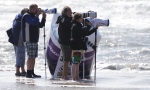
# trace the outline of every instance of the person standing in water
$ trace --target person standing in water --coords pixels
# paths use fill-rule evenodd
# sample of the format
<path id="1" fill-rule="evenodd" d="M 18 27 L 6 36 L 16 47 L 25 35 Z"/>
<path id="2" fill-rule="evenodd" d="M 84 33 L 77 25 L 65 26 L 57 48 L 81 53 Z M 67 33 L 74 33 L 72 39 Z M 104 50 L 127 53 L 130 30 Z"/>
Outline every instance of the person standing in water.
<path id="1" fill-rule="evenodd" d="M 91 23 L 90 22 L 86 22 L 86 27 L 83 27 L 83 17 L 81 13 L 75 13 L 73 17 L 72 25 L 71 30 L 70 46 L 72 50 L 72 65 L 71 69 L 72 79 L 75 80 L 80 80 L 79 75 L 79 65 L 83 57 L 84 51 L 87 50 L 86 41 L 84 40 L 86 36 L 88 36 L 95 32 L 96 31 L 98 27 L 94 28 L 91 30 L 90 31 L 91 25 Z"/>
<path id="2" fill-rule="evenodd" d="M 43 13 L 42 15 L 42 19 L 40 23 L 39 20 L 39 16 L 42 12 L 42 11 L 39 7 L 38 9 L 38 5 L 34 4 L 31 4 L 29 7 L 29 12 L 25 13 L 22 19 L 22 30 L 23 40 L 25 44 L 26 45 L 28 58 L 27 63 L 27 72 L 26 77 L 29 78 L 38 78 L 42 77 L 40 75 L 36 75 L 34 72 L 35 60 L 38 55 L 38 49 L 39 33 L 39 28 L 43 28 L 41 27 L 45 26 L 46 18 L 46 13 Z"/>
<path id="3" fill-rule="evenodd" d="M 16 16 L 14 20 L 13 19 L 12 35 L 13 39 L 12 37 L 13 42 L 12 45 L 13 43 L 16 59 L 16 66 L 15 64 L 16 68 L 16 72 L 15 75 L 18 76 L 25 76 L 26 74 L 26 72 L 24 68 L 25 64 L 25 46 L 24 46 L 22 37 L 21 32 L 21 21 L 22 17 L 28 10 L 29 9 L 25 8 L 20 11 L 22 12 L 17 15 Z M 21 69 L 22 72 L 20 72 L 20 67 Z"/>
<path id="4" fill-rule="evenodd" d="M 58 31 L 59 39 L 59 43 L 61 47 L 63 58 L 63 62 L 64 60 L 62 75 L 62 79 L 68 80 L 69 78 L 67 77 L 68 73 L 68 65 L 71 60 L 71 48 L 69 48 L 69 41 L 71 34 L 71 27 L 72 15 L 72 11 L 70 7 L 66 6 L 62 9 L 62 10 L 61 14 L 58 18 L 56 23 L 59 24 Z"/>

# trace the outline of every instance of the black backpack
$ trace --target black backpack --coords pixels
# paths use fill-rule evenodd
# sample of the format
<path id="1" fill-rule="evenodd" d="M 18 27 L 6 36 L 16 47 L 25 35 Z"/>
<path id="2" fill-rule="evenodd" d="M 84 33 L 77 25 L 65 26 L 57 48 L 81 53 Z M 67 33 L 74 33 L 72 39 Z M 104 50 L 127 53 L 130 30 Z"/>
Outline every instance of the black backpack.
<path id="1" fill-rule="evenodd" d="M 8 36 L 9 40 L 8 38 L 8 42 L 9 42 L 13 44 L 13 39 L 12 32 L 12 28 L 11 28 L 6 31 L 6 32 Z"/>

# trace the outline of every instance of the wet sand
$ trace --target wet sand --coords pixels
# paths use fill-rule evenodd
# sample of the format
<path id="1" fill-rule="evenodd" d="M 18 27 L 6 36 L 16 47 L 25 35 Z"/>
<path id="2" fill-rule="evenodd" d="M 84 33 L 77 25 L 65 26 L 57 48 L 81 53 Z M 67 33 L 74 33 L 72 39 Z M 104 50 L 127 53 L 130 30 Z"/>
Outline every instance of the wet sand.
<path id="1" fill-rule="evenodd" d="M 150 72 L 144 72 L 144 70 L 141 74 L 141 72 L 118 72 L 114 71 L 110 72 L 98 72 L 96 80 L 96 87 L 95 84 L 91 85 L 61 85 L 56 84 L 55 85 L 56 81 L 52 80 L 49 79 L 51 78 L 48 71 L 47 76 L 48 76 L 45 80 L 45 76 L 44 73 L 46 72 L 38 72 L 37 74 L 43 75 L 42 76 L 42 78 L 36 79 L 28 79 L 24 77 L 17 77 L 13 74 L 16 72 L 12 71 L 0 71 L 0 90 L 150 90 Z M 70 80 L 70 84 L 72 81 Z M 68 82 L 69 82 L 69 81 L 65 81 Z M 65 82 L 64 80 L 63 82 Z"/>

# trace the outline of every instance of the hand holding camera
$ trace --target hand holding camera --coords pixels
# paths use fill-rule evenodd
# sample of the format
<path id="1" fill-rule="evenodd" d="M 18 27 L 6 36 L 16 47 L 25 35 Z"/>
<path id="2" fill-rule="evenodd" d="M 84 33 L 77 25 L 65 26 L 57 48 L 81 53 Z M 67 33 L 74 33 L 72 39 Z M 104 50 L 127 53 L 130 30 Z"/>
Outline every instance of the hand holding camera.
<path id="1" fill-rule="evenodd" d="M 86 26 L 87 25 L 91 26 L 93 24 L 90 22 L 86 22 Z"/>
<path id="2" fill-rule="evenodd" d="M 43 11 L 39 8 L 38 7 L 36 15 L 39 16 L 42 12 Z"/>
<path id="3" fill-rule="evenodd" d="M 42 16 L 44 18 L 46 18 L 46 13 L 43 13 Z"/>

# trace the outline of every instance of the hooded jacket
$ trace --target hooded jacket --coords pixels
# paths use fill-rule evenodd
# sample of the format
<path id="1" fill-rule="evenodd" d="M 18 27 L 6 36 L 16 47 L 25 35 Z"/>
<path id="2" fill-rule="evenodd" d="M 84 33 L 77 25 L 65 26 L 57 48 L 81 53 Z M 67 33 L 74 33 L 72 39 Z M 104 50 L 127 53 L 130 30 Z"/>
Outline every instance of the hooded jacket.
<path id="1" fill-rule="evenodd" d="M 43 28 L 41 27 L 45 26 L 46 19 L 44 18 L 43 17 L 40 23 L 39 21 L 39 17 L 38 16 L 34 16 L 36 15 L 28 12 L 24 14 L 22 18 L 22 31 L 23 41 L 25 42 L 29 42 L 33 43 L 34 42 L 35 43 L 39 41 L 39 28 Z"/>
<path id="2" fill-rule="evenodd" d="M 21 32 L 21 22 L 22 16 L 23 15 L 19 14 L 17 15 L 16 16 L 14 20 L 13 19 L 12 32 L 12 38 L 13 36 L 12 40 L 13 38 L 12 44 L 18 46 L 23 46 L 23 42 Z"/>
<path id="3" fill-rule="evenodd" d="M 87 50 L 86 41 L 84 40 L 86 36 L 88 36 L 95 32 L 97 29 L 98 28 L 95 28 L 91 30 L 90 31 L 91 26 L 87 25 L 87 27 L 83 27 L 82 24 L 74 20 L 72 22 L 71 35 L 71 39 L 69 40 L 71 40 L 70 44 L 72 49 L 75 50 Z"/>
<path id="4" fill-rule="evenodd" d="M 59 39 L 59 43 L 65 45 L 69 45 L 69 41 L 71 34 L 71 24 L 72 18 L 70 18 L 67 16 L 61 16 L 63 15 L 59 16 L 56 22 L 58 25 L 59 23 L 58 31 Z"/>

